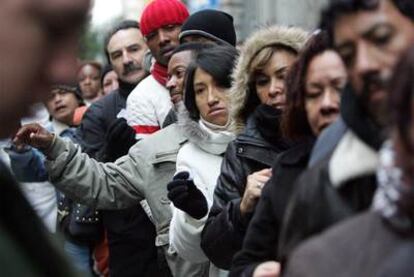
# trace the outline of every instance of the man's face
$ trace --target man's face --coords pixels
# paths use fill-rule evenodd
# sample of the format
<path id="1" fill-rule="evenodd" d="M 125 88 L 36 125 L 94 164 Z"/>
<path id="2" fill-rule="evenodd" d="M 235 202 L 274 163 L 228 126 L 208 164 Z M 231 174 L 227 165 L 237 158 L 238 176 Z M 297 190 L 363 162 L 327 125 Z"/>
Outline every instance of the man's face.
<path id="1" fill-rule="evenodd" d="M 100 71 L 95 67 L 89 64 L 86 64 L 79 70 L 78 75 L 78 82 L 82 93 L 82 97 L 86 100 L 92 100 L 99 96 L 101 92 Z"/>
<path id="2" fill-rule="evenodd" d="M 136 84 L 145 77 L 145 71 L 143 68 L 142 63 L 145 53 L 148 48 L 140 31 L 136 28 L 131 28 L 118 31 L 110 38 L 107 48 L 112 66 L 114 70 L 117 74 L 120 80 L 130 84 Z"/>
<path id="3" fill-rule="evenodd" d="M 335 45 L 338 52 L 344 61 L 348 71 L 351 83 L 358 97 L 371 118 L 378 124 L 383 125 L 387 122 L 387 85 L 392 74 L 393 68 L 400 56 L 414 41 L 414 24 L 410 19 L 402 15 L 396 7 L 388 0 L 380 0 L 379 6 L 375 10 L 369 11 L 361 11 L 344 15 L 338 18 L 334 27 Z"/>
<path id="4" fill-rule="evenodd" d="M 76 76 L 76 58 L 78 46 L 78 42 L 81 26 L 85 22 L 87 11 L 89 7 L 89 0 L 39 0 L 35 1 L 29 0 L 1 0 L 0 5 L 0 58 L 1 63 L 0 72 L 1 96 L 0 107 L 0 137 L 8 136 L 22 116 L 28 115 L 30 105 L 36 102 L 44 102 L 48 95 L 52 84 L 71 82 Z"/>
<path id="5" fill-rule="evenodd" d="M 69 125 L 73 125 L 73 116 L 76 109 L 79 105 L 79 102 L 74 93 L 58 89 L 54 89 L 51 93 L 49 98 L 46 103 L 46 106 L 49 113 L 54 119 L 65 124 Z"/>
<path id="6" fill-rule="evenodd" d="M 175 104 L 182 100 L 183 93 L 184 89 L 184 82 L 185 78 L 186 70 L 188 66 L 192 60 L 192 51 L 183 51 L 177 53 L 172 56 L 168 64 L 168 81 L 166 86 L 170 92 L 171 100 Z"/>
<path id="7" fill-rule="evenodd" d="M 166 25 L 154 31 L 146 36 L 146 42 L 150 50 L 156 61 L 162 65 L 167 66 L 170 59 L 173 51 L 179 44 L 179 34 L 181 29 L 181 25 Z"/>

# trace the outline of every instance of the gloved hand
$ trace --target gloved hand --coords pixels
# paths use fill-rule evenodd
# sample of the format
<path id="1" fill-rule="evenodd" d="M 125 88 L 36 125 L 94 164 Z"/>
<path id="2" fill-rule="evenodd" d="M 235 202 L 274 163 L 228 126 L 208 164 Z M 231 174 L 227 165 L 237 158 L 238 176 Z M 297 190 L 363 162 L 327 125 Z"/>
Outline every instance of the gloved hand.
<path id="1" fill-rule="evenodd" d="M 200 190 L 194 184 L 193 180 L 189 179 L 189 173 L 184 171 L 185 172 L 179 172 L 167 186 L 168 192 L 168 197 L 173 203 L 175 207 L 185 212 L 189 215 L 196 219 L 201 219 L 207 214 L 208 210 L 207 202 L 204 196 Z"/>
<path id="2" fill-rule="evenodd" d="M 105 140 L 106 144 L 105 153 L 105 161 L 112 162 L 121 157 L 127 154 L 130 148 L 136 143 L 135 134 L 135 130 L 129 126 L 124 118 L 118 118 L 110 125 L 107 131 Z"/>

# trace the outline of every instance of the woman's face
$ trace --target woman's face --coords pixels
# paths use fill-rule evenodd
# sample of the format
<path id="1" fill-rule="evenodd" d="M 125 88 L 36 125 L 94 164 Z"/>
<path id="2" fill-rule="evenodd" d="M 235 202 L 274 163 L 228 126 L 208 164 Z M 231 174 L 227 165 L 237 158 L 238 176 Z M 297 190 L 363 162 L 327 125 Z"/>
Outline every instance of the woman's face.
<path id="1" fill-rule="evenodd" d="M 279 109 L 283 109 L 285 104 L 285 79 L 287 72 L 295 60 L 297 56 L 292 53 L 285 50 L 276 50 L 271 57 L 263 69 L 255 73 L 255 82 L 254 82 L 257 94 L 262 104 L 266 104 L 275 108 Z"/>
<path id="2" fill-rule="evenodd" d="M 314 57 L 309 64 L 306 74 L 305 89 L 305 107 L 309 123 L 313 133 L 318 136 L 322 131 L 325 128 L 335 121 L 339 113 L 341 92 L 347 81 L 347 75 L 344 64 L 338 54 L 332 50 L 328 50 Z"/>
<path id="3" fill-rule="evenodd" d="M 196 104 L 202 118 L 208 122 L 214 124 L 222 126 L 226 125 L 228 121 L 228 100 L 227 96 L 228 88 L 219 87 L 216 83 L 212 76 L 200 68 L 197 68 L 195 72 L 194 79 L 194 84 L 195 98 Z"/>
<path id="4" fill-rule="evenodd" d="M 98 69 L 92 65 L 86 64 L 81 69 L 78 74 L 78 80 L 80 88 L 82 93 L 82 97 L 87 100 L 91 100 L 97 97 L 100 93 L 101 92 L 100 73 Z"/>

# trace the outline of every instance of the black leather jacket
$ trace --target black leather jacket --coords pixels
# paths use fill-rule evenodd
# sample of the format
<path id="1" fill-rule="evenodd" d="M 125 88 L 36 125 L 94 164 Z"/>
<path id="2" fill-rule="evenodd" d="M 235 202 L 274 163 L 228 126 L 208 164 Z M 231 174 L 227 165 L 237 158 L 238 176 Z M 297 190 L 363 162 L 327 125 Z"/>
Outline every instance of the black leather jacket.
<path id="1" fill-rule="evenodd" d="M 280 153 L 289 147 L 287 143 L 281 139 L 279 144 L 275 145 L 271 145 L 262 137 L 257 128 L 255 119 L 252 115 L 248 120 L 244 132 L 237 137 L 234 141 L 229 144 L 222 164 L 221 171 L 215 191 L 213 207 L 210 211 L 209 217 L 202 233 L 201 246 L 207 257 L 218 267 L 224 269 L 229 269 L 234 255 L 241 247 L 247 225 L 251 216 L 243 219 L 241 218 L 239 205 L 245 190 L 247 176 L 255 172 L 266 168 L 270 168 Z"/>
<path id="2" fill-rule="evenodd" d="M 262 262 L 276 259 L 277 255 L 276 251 L 279 234 L 283 222 L 283 218 L 289 198 L 295 188 L 295 181 L 302 172 L 306 169 L 311 150 L 314 143 L 314 139 L 310 138 L 297 143 L 296 145 L 281 154 L 275 163 L 272 169 L 272 176 L 268 183 L 262 191 L 262 195 L 257 205 L 255 213 L 248 227 L 241 251 L 234 257 L 230 276 L 251 276 L 256 266 Z"/>

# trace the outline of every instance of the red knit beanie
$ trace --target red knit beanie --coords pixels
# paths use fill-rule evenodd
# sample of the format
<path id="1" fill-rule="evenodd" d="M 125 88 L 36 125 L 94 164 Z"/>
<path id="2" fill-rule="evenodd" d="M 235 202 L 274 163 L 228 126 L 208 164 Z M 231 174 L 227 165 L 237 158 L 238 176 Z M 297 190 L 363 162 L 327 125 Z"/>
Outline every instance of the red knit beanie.
<path id="1" fill-rule="evenodd" d="M 153 0 L 145 7 L 141 17 L 140 24 L 140 28 L 143 36 L 147 36 L 147 35 L 163 26 L 167 25 L 178 24 L 183 24 L 188 17 L 189 13 L 185 5 L 181 1 L 177 0 Z"/>

